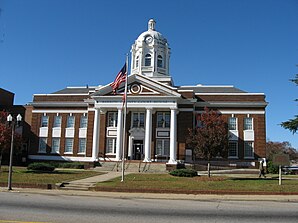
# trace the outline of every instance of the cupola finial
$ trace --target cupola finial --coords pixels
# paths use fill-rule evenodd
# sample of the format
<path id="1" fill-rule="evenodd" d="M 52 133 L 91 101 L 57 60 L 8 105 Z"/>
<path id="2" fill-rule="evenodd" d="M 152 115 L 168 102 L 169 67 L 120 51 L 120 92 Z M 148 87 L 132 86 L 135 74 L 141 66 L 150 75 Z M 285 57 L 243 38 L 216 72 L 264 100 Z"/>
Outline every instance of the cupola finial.
<path id="1" fill-rule="evenodd" d="M 150 19 L 148 23 L 148 30 L 155 30 L 155 25 L 156 23 L 154 19 Z"/>

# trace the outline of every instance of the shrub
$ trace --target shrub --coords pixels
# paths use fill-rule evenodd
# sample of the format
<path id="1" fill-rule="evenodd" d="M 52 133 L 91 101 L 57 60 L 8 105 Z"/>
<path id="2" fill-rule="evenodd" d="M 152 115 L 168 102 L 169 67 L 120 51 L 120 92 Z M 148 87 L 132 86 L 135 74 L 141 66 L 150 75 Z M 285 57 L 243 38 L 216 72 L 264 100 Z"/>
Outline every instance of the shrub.
<path id="1" fill-rule="evenodd" d="M 55 169 L 56 168 L 52 165 L 48 163 L 36 162 L 34 163 L 32 163 L 28 165 L 27 169 L 29 170 L 38 171 L 53 172 Z"/>
<path id="2" fill-rule="evenodd" d="M 174 170 L 170 172 L 170 175 L 181 177 L 192 177 L 197 176 L 197 171 L 192 169 L 176 169 L 178 170 Z"/>
<path id="3" fill-rule="evenodd" d="M 274 174 L 278 174 L 279 172 L 279 166 L 275 165 L 274 165 L 272 161 L 269 161 L 267 164 L 267 169 L 268 173 Z"/>

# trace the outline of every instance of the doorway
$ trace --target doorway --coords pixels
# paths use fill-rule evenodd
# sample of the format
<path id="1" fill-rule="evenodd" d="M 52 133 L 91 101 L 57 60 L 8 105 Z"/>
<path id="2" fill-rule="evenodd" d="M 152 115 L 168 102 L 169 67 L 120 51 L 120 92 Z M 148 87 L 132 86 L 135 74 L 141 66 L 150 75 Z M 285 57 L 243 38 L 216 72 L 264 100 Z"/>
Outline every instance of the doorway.
<path id="1" fill-rule="evenodd" d="M 143 157 L 143 140 L 133 140 L 133 160 L 141 160 Z"/>

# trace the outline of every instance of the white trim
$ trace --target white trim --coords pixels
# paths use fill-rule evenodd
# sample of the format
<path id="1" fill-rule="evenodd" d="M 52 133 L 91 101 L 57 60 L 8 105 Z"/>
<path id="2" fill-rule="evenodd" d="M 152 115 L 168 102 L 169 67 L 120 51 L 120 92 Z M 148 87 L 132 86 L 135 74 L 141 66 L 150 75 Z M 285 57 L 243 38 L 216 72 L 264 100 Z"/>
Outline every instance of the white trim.
<path id="1" fill-rule="evenodd" d="M 81 157 L 65 156 L 57 155 L 59 156 L 45 155 L 29 155 L 28 158 L 34 160 L 44 160 L 61 161 L 77 161 L 86 162 L 90 162 L 97 161 L 91 158 L 93 157 Z"/>
<path id="2" fill-rule="evenodd" d="M 33 110 L 32 113 L 46 113 L 44 112 L 49 113 L 68 113 L 66 114 L 73 113 L 86 113 L 89 111 L 87 110 Z"/>
<path id="3" fill-rule="evenodd" d="M 232 95 L 236 96 L 239 95 L 237 96 L 242 95 L 249 95 L 247 96 L 256 95 L 266 95 L 263 93 L 248 93 L 242 92 L 244 93 L 195 93 L 195 95 Z"/>
<path id="4" fill-rule="evenodd" d="M 184 90 L 178 90 L 178 92 L 194 92 L 194 90 L 186 90 L 182 89 Z"/>
<path id="5" fill-rule="evenodd" d="M 212 87 L 217 87 L 224 88 L 228 87 L 232 88 L 235 86 L 233 85 L 206 85 L 198 84 L 196 85 L 188 85 L 180 86 L 180 88 L 184 87 L 186 88 L 190 87 L 188 88 L 192 88 L 196 87 L 194 88 L 203 87 L 207 88 Z"/>

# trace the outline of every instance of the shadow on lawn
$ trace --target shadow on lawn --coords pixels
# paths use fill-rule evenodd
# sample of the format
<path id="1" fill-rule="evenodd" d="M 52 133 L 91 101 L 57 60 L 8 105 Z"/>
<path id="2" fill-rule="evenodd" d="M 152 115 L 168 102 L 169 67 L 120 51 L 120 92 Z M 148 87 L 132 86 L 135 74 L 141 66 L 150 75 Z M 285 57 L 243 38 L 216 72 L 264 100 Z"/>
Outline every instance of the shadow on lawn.
<path id="1" fill-rule="evenodd" d="M 263 180 L 270 181 L 276 181 L 278 178 L 279 177 L 275 178 L 276 177 L 272 178 L 261 178 L 255 177 L 257 178 L 231 178 L 228 180 L 241 181 L 257 181 L 255 180 L 260 181 L 265 181 Z"/>
<path id="2" fill-rule="evenodd" d="M 53 172 L 47 171 L 38 171 L 26 170 L 28 171 L 24 171 L 23 173 L 27 173 L 38 174 L 76 174 L 76 172 L 66 171 L 62 171 L 64 172 L 60 171 L 51 171 Z"/>

